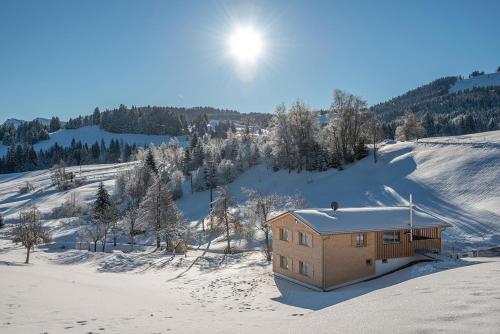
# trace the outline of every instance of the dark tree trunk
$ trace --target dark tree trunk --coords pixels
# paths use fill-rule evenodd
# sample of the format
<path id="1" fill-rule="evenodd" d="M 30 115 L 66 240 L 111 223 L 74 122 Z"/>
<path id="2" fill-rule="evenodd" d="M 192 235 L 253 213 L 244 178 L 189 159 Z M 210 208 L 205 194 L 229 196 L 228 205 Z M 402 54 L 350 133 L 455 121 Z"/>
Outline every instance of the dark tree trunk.
<path id="1" fill-rule="evenodd" d="M 31 247 L 27 247 L 27 254 L 25 262 L 27 264 L 29 263 L 29 259 L 30 255 Z"/>
<path id="2" fill-rule="evenodd" d="M 227 244 L 227 248 L 226 253 L 231 254 L 230 236 L 229 229 L 229 224 L 227 216 L 227 213 L 225 213 L 225 224 L 226 230 Z"/>
<path id="3" fill-rule="evenodd" d="M 98 251 L 97 250 L 97 241 L 98 240 L 94 241 L 94 252 Z"/>
<path id="4" fill-rule="evenodd" d="M 158 250 L 160 247 L 160 241 L 161 241 L 159 233 L 157 233 L 156 238 L 156 246 Z"/>
<path id="5" fill-rule="evenodd" d="M 265 233 L 265 239 L 266 253 L 266 257 L 267 261 L 271 261 L 271 248 L 269 242 L 269 233 L 267 230 Z"/>

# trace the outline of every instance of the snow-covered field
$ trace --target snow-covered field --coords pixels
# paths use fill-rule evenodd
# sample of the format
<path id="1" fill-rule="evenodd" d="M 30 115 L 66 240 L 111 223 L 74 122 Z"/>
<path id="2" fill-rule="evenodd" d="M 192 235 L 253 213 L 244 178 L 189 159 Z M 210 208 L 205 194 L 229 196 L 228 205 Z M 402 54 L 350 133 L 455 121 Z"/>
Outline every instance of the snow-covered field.
<path id="1" fill-rule="evenodd" d="M 268 333 L 391 333 L 395 332 L 422 333 L 446 332 L 451 333 L 498 333 L 500 325 L 500 263 L 498 258 L 475 258 L 470 261 L 450 261 L 420 264 L 378 279 L 329 292 L 316 292 L 272 277 L 269 265 L 264 262 L 262 254 L 253 252 L 233 256 L 223 259 L 222 255 L 191 251 L 187 257 L 179 256 L 173 258 L 160 253 L 124 253 L 102 254 L 76 250 L 35 252 L 30 265 L 20 264 L 25 252 L 3 239 L 0 244 L 0 331 L 4 333 Z"/>
<path id="2" fill-rule="evenodd" d="M 32 256 L 30 265 L 23 265 L 24 251 L 10 242 L 7 227 L 0 232 L 0 333 L 76 332 L 147 333 L 178 332 L 182 333 L 287 332 L 293 333 L 314 332 L 473 332 L 498 333 L 500 326 L 500 258 L 487 258 L 420 264 L 381 278 L 326 293 L 319 293 L 273 278 L 261 252 L 249 251 L 224 258 L 213 243 L 206 252 L 205 245 L 193 245 L 187 256 L 172 257 L 145 247 L 133 252 L 94 253 L 71 248 L 77 228 L 66 220 L 50 220 L 50 210 L 75 192 L 80 200 L 87 202 L 92 200 L 100 180 L 112 190 L 116 173 L 132 164 L 87 166 L 82 167 L 83 185 L 75 190 L 57 191 L 50 184 L 49 171 L 40 171 L 0 175 L 0 211 L 11 223 L 23 207 L 35 202 L 44 214 L 44 224 L 52 230 L 56 243 L 39 249 Z M 286 194 L 301 193 L 312 207 L 327 207 L 333 199 L 343 207 L 389 205 L 404 205 L 410 191 L 417 206 L 452 223 L 454 227 L 447 230 L 445 246 L 448 252 L 500 245 L 500 131 L 465 136 L 422 139 L 418 142 L 387 142 L 380 149 L 378 162 L 374 165 L 372 156 L 348 166 L 344 171 L 332 170 L 320 173 L 273 172 L 261 164 L 241 175 L 229 186 L 240 203 L 245 199 L 240 187 L 251 187 L 267 192 Z M 185 196 L 177 202 L 185 216 L 193 223 L 201 220 L 208 211 L 209 192 L 190 194 L 186 183 Z M 17 191 L 28 180 L 36 187 L 34 193 L 22 195 Z"/>
<path id="3" fill-rule="evenodd" d="M 475 87 L 483 87 L 496 86 L 500 86 L 500 73 L 492 73 L 457 81 L 454 85 L 449 88 L 449 93 L 454 93 L 468 89 L 471 89 Z"/>
<path id="4" fill-rule="evenodd" d="M 34 148 L 37 152 L 41 149 L 45 150 L 53 146 L 56 142 L 60 145 L 64 147 L 70 146 L 72 140 L 75 139 L 76 142 L 81 141 L 84 145 L 86 142 L 89 146 L 102 140 L 108 145 L 111 139 L 122 141 L 125 143 L 134 144 L 138 146 L 146 146 L 152 143 L 158 145 L 164 142 L 168 144 L 171 138 L 169 135 L 156 135 L 130 134 L 112 133 L 101 129 L 97 126 L 86 126 L 76 129 L 62 129 L 56 132 L 50 134 L 50 139 L 42 141 L 33 145 Z M 0 156 L 5 155 L 8 147 L 0 144 Z M 185 140 L 185 135 L 178 138 L 182 145 Z"/>

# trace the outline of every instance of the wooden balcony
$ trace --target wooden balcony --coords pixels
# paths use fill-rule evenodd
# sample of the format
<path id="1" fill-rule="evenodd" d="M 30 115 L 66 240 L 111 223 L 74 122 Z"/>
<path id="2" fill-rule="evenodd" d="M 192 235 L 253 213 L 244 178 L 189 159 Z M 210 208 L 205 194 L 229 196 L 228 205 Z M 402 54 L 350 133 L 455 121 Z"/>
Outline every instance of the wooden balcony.
<path id="1" fill-rule="evenodd" d="M 431 239 L 421 239 L 413 240 L 412 243 L 413 248 L 415 252 L 416 253 L 429 252 L 436 253 L 440 253 L 441 251 L 441 239 L 439 238 L 433 238 Z"/>

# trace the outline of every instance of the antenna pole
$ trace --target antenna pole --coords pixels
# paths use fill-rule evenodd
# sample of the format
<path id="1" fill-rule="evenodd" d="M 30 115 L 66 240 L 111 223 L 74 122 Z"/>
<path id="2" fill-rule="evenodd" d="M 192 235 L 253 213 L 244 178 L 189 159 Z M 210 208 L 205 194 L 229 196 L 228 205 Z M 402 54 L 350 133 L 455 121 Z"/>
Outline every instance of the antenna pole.
<path id="1" fill-rule="evenodd" d="M 412 200 L 412 195 L 410 192 L 409 199 L 409 213 L 410 231 L 410 242 L 414 241 L 413 240 L 413 235 L 412 237 L 413 229 L 412 212 L 412 205 L 413 207 Z"/>

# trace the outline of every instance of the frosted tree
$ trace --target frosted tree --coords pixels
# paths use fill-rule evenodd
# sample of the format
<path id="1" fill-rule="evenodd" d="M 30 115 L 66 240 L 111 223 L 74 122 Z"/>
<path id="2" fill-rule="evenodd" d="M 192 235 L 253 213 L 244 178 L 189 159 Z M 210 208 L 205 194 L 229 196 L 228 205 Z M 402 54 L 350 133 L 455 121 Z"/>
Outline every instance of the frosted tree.
<path id="1" fill-rule="evenodd" d="M 183 184 L 185 180 L 184 174 L 179 170 L 175 170 L 170 174 L 169 179 L 167 185 L 171 193 L 174 200 L 181 198 L 183 195 Z"/>
<path id="2" fill-rule="evenodd" d="M 26 248 L 27 252 L 25 263 L 29 263 L 30 251 L 37 245 L 51 242 L 51 234 L 43 228 L 41 222 L 41 212 L 34 206 L 29 209 L 20 212 L 19 218 L 19 222 L 14 229 L 13 234 L 13 242 L 20 243 Z"/>
<path id="3" fill-rule="evenodd" d="M 224 159 L 218 164 L 216 173 L 217 175 L 217 183 L 223 185 L 221 184 L 226 184 L 231 182 L 235 180 L 238 174 L 238 173 L 237 169 L 235 165 L 231 160 Z"/>
<path id="4" fill-rule="evenodd" d="M 294 168 L 295 154 L 293 143 L 293 134 L 291 133 L 291 129 L 289 125 L 289 121 L 284 104 L 281 104 L 276 107 L 275 114 L 271 120 L 271 139 L 273 143 L 273 155 L 280 166 L 286 166 L 289 172 Z"/>
<path id="5" fill-rule="evenodd" d="M 341 156 L 344 162 L 352 162 L 354 149 L 361 139 L 363 127 L 369 118 L 368 112 L 366 111 L 367 103 L 359 97 L 344 91 L 339 90 L 335 90 L 333 94 L 333 101 L 330 110 L 332 121 L 330 128 L 332 141 L 337 155 Z"/>
<path id="6" fill-rule="evenodd" d="M 290 108 L 288 115 L 290 131 L 293 135 L 292 137 L 295 151 L 299 160 L 297 168 L 298 166 L 299 171 L 309 164 L 309 153 L 314 143 L 314 134 L 317 129 L 317 124 L 318 124 L 316 116 L 310 109 L 310 108 L 300 101 L 296 101 Z"/>
<path id="7" fill-rule="evenodd" d="M 252 189 L 242 189 L 248 198 L 246 206 L 248 210 L 249 221 L 257 226 L 264 234 L 264 250 L 267 260 L 271 261 L 272 250 L 270 241 L 271 227 L 268 223 L 269 219 L 283 208 L 286 202 L 287 197 L 274 194 L 264 194 Z"/>
<path id="8" fill-rule="evenodd" d="M 425 135 L 425 129 L 420 121 L 419 121 L 414 113 L 406 113 L 404 117 L 401 125 L 396 128 L 396 139 L 399 140 L 406 141 L 419 138 Z"/>
<path id="9" fill-rule="evenodd" d="M 160 178 L 155 177 L 153 184 L 149 187 L 142 205 L 142 213 L 148 225 L 155 235 L 157 248 L 159 249 L 161 245 L 161 237 L 164 236 L 169 247 L 170 245 L 170 241 L 175 238 L 178 225 L 182 224 L 180 215 L 171 194 L 168 189 L 163 183 Z"/>
<path id="10" fill-rule="evenodd" d="M 150 186 L 154 181 L 154 176 L 152 171 L 145 164 L 141 164 L 133 169 L 130 174 L 127 178 L 125 190 L 129 200 L 132 207 L 138 207 L 146 195 L 147 191 Z"/>
<path id="11" fill-rule="evenodd" d="M 210 216 L 212 220 L 214 228 L 223 230 L 227 241 L 227 245 L 225 249 L 226 254 L 232 254 L 231 243 L 231 236 L 233 233 L 241 228 L 241 222 L 239 216 L 234 212 L 235 200 L 227 187 L 217 187 L 217 198 L 213 201 Z"/>

